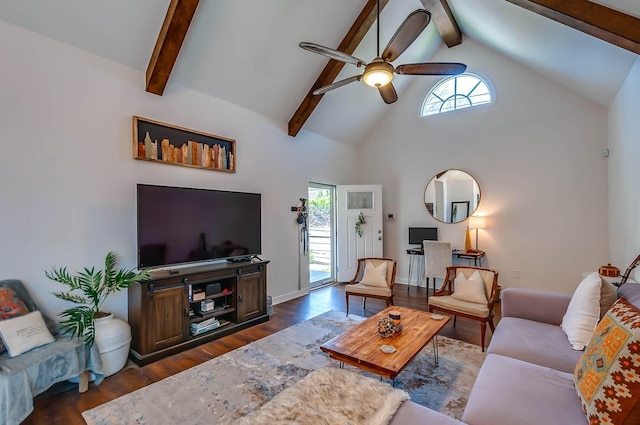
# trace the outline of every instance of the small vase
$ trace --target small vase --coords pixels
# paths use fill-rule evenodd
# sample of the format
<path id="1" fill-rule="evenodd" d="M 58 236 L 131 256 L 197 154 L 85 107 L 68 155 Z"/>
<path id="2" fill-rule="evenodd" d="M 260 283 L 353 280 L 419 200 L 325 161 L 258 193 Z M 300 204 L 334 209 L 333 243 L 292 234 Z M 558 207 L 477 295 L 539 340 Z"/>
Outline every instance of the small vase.
<path id="1" fill-rule="evenodd" d="M 111 313 L 107 316 L 95 319 L 95 341 L 99 350 L 105 378 L 112 375 L 122 369 L 126 363 L 128 356 L 131 339 L 131 331 L 128 323 L 120 319 L 116 318 Z"/>

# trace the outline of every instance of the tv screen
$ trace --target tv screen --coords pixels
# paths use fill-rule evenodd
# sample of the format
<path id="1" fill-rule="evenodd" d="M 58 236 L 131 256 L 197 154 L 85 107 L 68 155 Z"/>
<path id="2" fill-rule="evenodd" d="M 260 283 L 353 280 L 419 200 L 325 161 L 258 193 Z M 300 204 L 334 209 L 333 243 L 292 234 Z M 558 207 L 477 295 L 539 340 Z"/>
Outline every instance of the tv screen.
<path id="1" fill-rule="evenodd" d="M 438 241 L 438 227 L 409 227 L 409 245 L 422 245 L 423 241 L 425 240 Z"/>
<path id="2" fill-rule="evenodd" d="M 237 259 L 261 254 L 261 194 L 137 184 L 137 232 L 138 268 L 144 268 L 220 259 Z"/>

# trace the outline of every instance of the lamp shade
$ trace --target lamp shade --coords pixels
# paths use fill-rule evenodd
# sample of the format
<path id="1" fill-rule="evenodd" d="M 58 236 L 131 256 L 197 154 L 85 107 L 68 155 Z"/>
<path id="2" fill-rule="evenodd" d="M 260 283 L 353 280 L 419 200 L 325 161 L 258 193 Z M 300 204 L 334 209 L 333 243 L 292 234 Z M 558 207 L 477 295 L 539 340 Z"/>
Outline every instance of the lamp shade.
<path id="1" fill-rule="evenodd" d="M 469 217 L 468 227 L 471 229 L 482 229 L 486 228 L 486 217 L 482 216 L 473 216 Z"/>

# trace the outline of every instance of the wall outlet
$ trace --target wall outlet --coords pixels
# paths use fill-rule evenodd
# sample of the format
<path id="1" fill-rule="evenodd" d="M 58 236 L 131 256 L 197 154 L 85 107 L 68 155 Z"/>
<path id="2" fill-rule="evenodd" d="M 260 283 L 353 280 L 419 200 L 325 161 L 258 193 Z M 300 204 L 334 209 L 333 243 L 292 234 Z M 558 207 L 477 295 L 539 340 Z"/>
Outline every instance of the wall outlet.
<path id="1" fill-rule="evenodd" d="M 516 279 L 520 279 L 521 277 L 521 271 L 518 269 L 514 269 L 513 272 L 513 278 Z"/>

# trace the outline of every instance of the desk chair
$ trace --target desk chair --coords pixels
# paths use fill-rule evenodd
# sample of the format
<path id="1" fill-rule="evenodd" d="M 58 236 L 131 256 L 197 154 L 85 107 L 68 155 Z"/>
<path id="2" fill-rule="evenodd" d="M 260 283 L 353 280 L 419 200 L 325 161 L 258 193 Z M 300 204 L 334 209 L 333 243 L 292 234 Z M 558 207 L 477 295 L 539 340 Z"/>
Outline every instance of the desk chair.
<path id="1" fill-rule="evenodd" d="M 435 294 L 436 288 L 436 278 L 445 279 L 447 275 L 447 267 L 452 266 L 452 257 L 451 244 L 448 242 L 431 241 L 425 240 L 423 244 L 425 266 L 424 268 L 426 280 L 426 284 L 427 300 L 429 297 L 429 278 L 433 278 L 433 291 Z"/>

